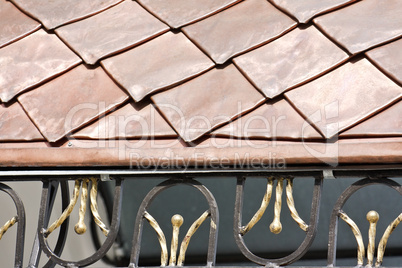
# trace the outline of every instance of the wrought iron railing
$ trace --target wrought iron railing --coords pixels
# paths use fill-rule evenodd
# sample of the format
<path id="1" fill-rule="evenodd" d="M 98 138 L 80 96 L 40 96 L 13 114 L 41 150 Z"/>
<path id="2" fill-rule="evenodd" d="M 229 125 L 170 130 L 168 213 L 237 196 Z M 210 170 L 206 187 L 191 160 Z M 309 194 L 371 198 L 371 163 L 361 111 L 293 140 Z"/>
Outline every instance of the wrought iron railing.
<path id="1" fill-rule="evenodd" d="M 310 250 L 320 224 L 319 219 L 322 196 L 322 188 L 326 181 L 334 178 L 359 176 L 363 178 L 352 184 L 341 194 L 332 210 L 329 227 L 327 255 L 327 266 L 331 267 L 336 266 L 337 233 L 339 218 L 350 226 L 356 241 L 357 266 L 376 267 L 382 266 L 384 255 L 387 249 L 387 241 L 402 220 L 402 209 L 396 205 L 393 209 L 401 214 L 390 222 L 377 245 L 376 241 L 377 225 L 379 214 L 374 211 L 367 212 L 368 240 L 366 248 L 361 231 L 353 219 L 353 213 L 343 211 L 343 207 L 350 197 L 363 188 L 373 185 L 383 185 L 402 195 L 402 188 L 398 182 L 402 170 L 401 166 L 380 166 L 376 167 L 340 167 L 329 170 L 321 167 L 305 168 L 290 168 L 278 170 L 250 169 L 237 170 L 228 168 L 218 169 L 150 170 L 117 169 L 111 170 L 40 170 L 34 169 L 22 171 L 4 170 L 0 172 L 2 182 L 13 181 L 39 181 L 43 182 L 38 225 L 33 247 L 27 267 L 38 267 L 41 254 L 45 254 L 49 260 L 42 267 L 54 267 L 58 265 L 66 267 L 84 267 L 97 262 L 106 257 L 108 251 L 118 239 L 122 204 L 123 186 L 125 181 L 148 177 L 168 177 L 165 181 L 155 186 L 145 197 L 136 213 L 131 250 L 126 267 L 134 268 L 139 267 L 139 263 L 144 225 L 149 224 L 155 232 L 158 239 L 161 252 L 159 266 L 185 266 L 187 248 L 201 225 L 209 225 L 208 246 L 204 266 L 208 267 L 217 266 L 216 259 L 219 228 L 228 228 L 228 226 L 219 226 L 219 204 L 209 189 L 197 180 L 205 176 L 214 176 L 217 180 L 224 176 L 235 176 L 237 180 L 234 209 L 233 233 L 235 242 L 242 255 L 257 265 L 274 267 L 290 265 L 300 259 Z M 273 202 L 273 213 L 272 222 L 266 230 L 276 234 L 284 231 L 281 221 L 282 199 L 285 191 L 286 205 L 294 222 L 305 233 L 305 237 L 297 249 L 280 257 L 263 257 L 253 252 L 247 245 L 245 237 L 267 212 L 268 205 Z M 176 214 L 171 218 L 171 242 L 169 251 L 166 233 L 148 209 L 155 198 L 167 189 L 180 185 L 188 185 L 199 191 L 208 203 L 208 209 L 198 215 L 183 236 L 182 232 L 183 216 Z M 83 234 L 88 230 L 84 220 L 88 204 L 92 215 L 93 225 L 99 227 L 105 238 L 103 242 L 98 241 L 99 247 L 92 255 L 77 261 L 63 259 L 61 255 L 69 232 L 69 216 L 79 202 L 79 221 L 73 228 L 77 234 Z M 17 228 L 15 259 L 15 267 L 23 267 L 25 231 L 25 216 L 24 205 L 15 191 L 5 184 L 1 183 L 0 190 L 9 195 L 15 204 L 17 213 L 0 228 L 0 239 L 9 228 Z M 266 189 L 259 207 L 248 220 L 243 216 L 244 192 L 246 183 L 253 183 L 254 177 L 266 178 Z M 304 219 L 300 216 L 293 194 L 299 189 L 292 183 L 304 177 L 314 177 L 312 196 L 305 199 L 311 200 L 310 219 Z M 107 205 L 113 207 L 109 210 L 110 224 L 105 223 L 98 211 L 98 183 L 103 180 L 114 181 L 113 200 L 109 200 Z M 58 190 L 62 201 L 63 212 L 52 223 L 50 220 Z M 57 236 L 55 229 L 59 229 L 55 245 L 50 246 L 47 239 L 52 235 Z M 74 181 L 73 193 L 70 198 L 68 181 Z M 400 243 L 402 249 L 402 241 L 399 237 Z"/>

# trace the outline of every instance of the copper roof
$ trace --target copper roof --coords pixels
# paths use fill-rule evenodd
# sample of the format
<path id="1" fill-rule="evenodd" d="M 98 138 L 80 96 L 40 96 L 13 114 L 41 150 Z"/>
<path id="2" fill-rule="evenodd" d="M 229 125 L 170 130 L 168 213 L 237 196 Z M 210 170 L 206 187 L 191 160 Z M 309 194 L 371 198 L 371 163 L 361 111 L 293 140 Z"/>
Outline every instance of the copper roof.
<path id="1" fill-rule="evenodd" d="M 157 166 L 172 167 L 181 166 L 266 165 L 277 168 L 279 163 L 286 165 L 349 164 L 402 164 L 402 6 L 398 0 L 379 1 L 373 0 L 243 0 L 99 0 L 42 2 L 38 0 L 0 0 L 0 166 L 7 166 Z"/>

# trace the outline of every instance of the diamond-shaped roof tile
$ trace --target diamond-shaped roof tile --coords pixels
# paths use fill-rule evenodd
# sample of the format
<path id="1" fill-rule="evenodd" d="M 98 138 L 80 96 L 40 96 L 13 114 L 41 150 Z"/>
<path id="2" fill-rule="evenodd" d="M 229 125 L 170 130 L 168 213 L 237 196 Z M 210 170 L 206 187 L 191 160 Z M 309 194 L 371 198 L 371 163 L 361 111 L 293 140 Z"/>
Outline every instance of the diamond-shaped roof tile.
<path id="1" fill-rule="evenodd" d="M 81 59 L 66 46 L 55 35 L 49 34 L 42 30 L 40 30 L 24 38 L 1 49 L 0 50 L 0 99 L 4 102 L 10 101 L 14 96 L 35 86 L 72 68 L 81 62 Z"/>
<path id="2" fill-rule="evenodd" d="M 360 122 L 388 106 L 397 100 L 402 97 L 402 88 L 389 79 L 366 59 L 362 59 L 356 62 L 347 63 L 328 74 L 302 86 L 301 86 L 284 94 L 293 104 L 310 122 L 316 126 L 325 137 L 330 138 L 339 132 L 348 128 Z"/>
<path id="3" fill-rule="evenodd" d="M 303 30 L 297 28 L 288 33 L 284 36 L 268 44 L 235 58 L 234 62 L 240 69 L 267 98 L 272 98 L 291 88 L 306 82 L 334 68 L 343 62 L 348 59 L 348 55 L 329 40 L 313 26 Z"/>
<path id="4" fill-rule="evenodd" d="M 344 132 L 340 134 L 340 137 L 362 137 L 385 136 L 402 136 L 402 101 L 398 102 L 385 110 L 361 123 Z"/>
<path id="5" fill-rule="evenodd" d="M 0 105 L 0 141 L 25 141 L 40 140 L 44 140 L 43 137 L 35 126 L 31 121 L 22 108 L 18 102 L 16 102 L 8 106 L 4 105 L 5 104 Z"/>
<path id="6" fill-rule="evenodd" d="M 64 75 L 53 80 L 29 92 L 22 95 L 18 98 L 19 101 L 34 123 L 49 142 L 54 142 L 62 138 L 67 134 L 76 129 L 82 126 L 127 100 L 128 96 L 116 85 L 100 67 L 93 69 L 88 69 L 84 66 L 80 65 Z"/>
<path id="7" fill-rule="evenodd" d="M 175 34 L 169 32 L 140 46 L 118 55 L 101 61 L 102 65 L 109 74 L 121 85 L 127 90 L 135 101 L 140 101 L 149 94 L 168 88 L 202 73 L 214 66 L 213 62 L 182 34 Z"/>
<path id="8" fill-rule="evenodd" d="M 101 13 L 91 17 L 56 29 L 56 33 L 75 51 L 80 55 L 87 64 L 94 64 L 101 58 L 114 54 L 150 39 L 168 30 L 168 27 L 150 14 L 138 4 L 132 1 L 125 1 Z"/>
<path id="9" fill-rule="evenodd" d="M 167 0 L 137 0 L 141 4 L 156 16 L 173 28 L 179 28 L 183 26 L 197 21 L 209 16 L 222 10 L 242 0 L 238 0 Z"/>
<path id="10" fill-rule="evenodd" d="M 297 1 L 291 0 L 271 0 L 274 4 L 284 11 L 290 14 L 296 18 L 301 23 L 308 23 L 313 17 L 326 12 L 332 11 L 353 2 L 358 0 L 295 0 Z"/>
<path id="11" fill-rule="evenodd" d="M 281 100 L 270 101 L 249 113 L 235 120 L 229 124 L 218 129 L 212 132 L 212 135 L 227 137 L 271 139 L 321 139 L 323 138 L 298 112 L 297 113 L 285 99 L 279 99 Z"/>
<path id="12" fill-rule="evenodd" d="M 266 0 L 249 0 L 239 3 L 231 8 L 196 23 L 183 28 L 184 33 L 190 38 L 212 58 L 217 64 L 222 64 L 232 57 L 240 54 L 265 43 L 277 38 L 296 26 L 296 22 L 277 9 Z"/>
<path id="13" fill-rule="evenodd" d="M 18 7 L 26 13 L 37 19 L 48 29 L 52 29 L 62 25 L 76 21 L 93 15 L 123 1 L 124 0 L 88 0 L 72 1 L 56 0 L 43 2 L 42 0 L 12 0 Z"/>
<path id="14" fill-rule="evenodd" d="M 314 19 L 314 23 L 322 29 L 326 34 L 332 38 L 342 46 L 346 48 L 352 55 L 366 50 L 377 45 L 387 42 L 402 36 L 402 6 L 401 1 L 397 0 L 378 1 L 376 0 L 364 0 L 344 8 L 324 15 Z"/>
<path id="15" fill-rule="evenodd" d="M 380 47 L 376 48 L 365 53 L 372 62 L 373 62 L 384 72 L 402 85 L 402 39 L 398 40 Z"/>
<path id="16" fill-rule="evenodd" d="M 158 109 L 184 140 L 188 142 L 196 140 L 211 130 L 221 125 L 254 108 L 262 102 L 264 98 L 241 74 L 234 65 L 230 65 L 222 69 L 214 69 L 201 76 L 167 91 L 155 95 L 151 97 Z"/>
<path id="17" fill-rule="evenodd" d="M 140 104 L 130 103 L 123 107 L 109 114 L 90 125 L 80 130 L 72 135 L 75 138 L 106 139 L 120 139 L 137 138 L 160 137 L 168 138 L 177 137 L 176 133 L 167 123 L 151 104 L 147 104 L 144 108 L 139 105 Z"/>
<path id="18" fill-rule="evenodd" d="M 24 14 L 20 11 L 12 4 L 4 0 L 0 0 L 0 48 L 13 42 L 39 29 L 40 28 L 40 24 L 34 20 Z"/>

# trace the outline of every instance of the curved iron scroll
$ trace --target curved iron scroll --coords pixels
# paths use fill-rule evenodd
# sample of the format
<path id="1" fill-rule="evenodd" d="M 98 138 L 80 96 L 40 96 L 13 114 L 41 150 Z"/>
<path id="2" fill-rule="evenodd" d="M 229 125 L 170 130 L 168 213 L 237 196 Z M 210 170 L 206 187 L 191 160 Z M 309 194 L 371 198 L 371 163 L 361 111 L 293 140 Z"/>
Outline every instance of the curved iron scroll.
<path id="1" fill-rule="evenodd" d="M 22 268 L 23 263 L 24 240 L 25 234 L 25 222 L 26 220 L 25 215 L 25 211 L 24 206 L 22 201 L 14 190 L 8 186 L 2 183 L 0 183 L 0 191 L 2 191 L 8 194 L 12 199 L 16 207 L 17 213 L 17 225 L 18 223 L 17 232 L 16 245 L 15 258 L 15 262 L 14 267 Z"/>
<path id="2" fill-rule="evenodd" d="M 130 260 L 130 268 L 138 267 L 138 263 L 141 244 L 142 231 L 144 220 L 144 216 L 148 208 L 151 204 L 155 197 L 163 191 L 171 187 L 178 185 L 186 185 L 194 187 L 203 194 L 207 201 L 210 209 L 211 220 L 208 249 L 207 260 L 207 267 L 215 266 L 215 261 L 217 245 L 217 231 L 219 223 L 219 217 L 217 203 L 211 192 L 203 185 L 197 181 L 192 179 L 170 179 L 159 184 L 150 191 L 144 199 L 138 211 L 136 219 L 132 245 L 133 245 Z"/>
<path id="3" fill-rule="evenodd" d="M 48 244 L 44 233 L 46 227 L 45 223 L 46 219 L 46 203 L 48 199 L 49 191 L 49 181 L 45 181 L 43 186 L 41 204 L 41 208 L 38 226 L 38 235 L 41 247 L 44 252 L 49 258 L 53 263 L 66 267 L 81 267 L 89 265 L 94 263 L 102 258 L 107 252 L 113 244 L 115 240 L 117 235 L 120 222 L 120 218 L 122 199 L 122 194 L 123 180 L 119 178 L 116 178 L 115 192 L 114 195 L 113 212 L 112 219 L 110 227 L 110 231 L 105 241 L 101 247 L 91 256 L 82 260 L 76 261 L 70 261 L 62 259 L 53 251 L 50 248 Z"/>
<path id="4" fill-rule="evenodd" d="M 287 265 L 296 261 L 304 255 L 310 247 L 315 237 L 317 229 L 322 188 L 323 178 L 318 178 L 315 179 L 311 210 L 310 219 L 310 223 L 304 240 L 299 247 L 292 253 L 285 257 L 274 259 L 268 259 L 257 256 L 249 250 L 244 241 L 242 233 L 242 216 L 244 191 L 245 177 L 239 177 L 237 181 L 236 197 L 236 201 L 234 219 L 234 235 L 237 245 L 244 256 L 255 263 L 262 265 Z"/>
<path id="5" fill-rule="evenodd" d="M 329 267 L 335 266 L 336 262 L 336 249 L 338 222 L 338 218 L 341 212 L 344 205 L 347 201 L 354 193 L 363 188 L 372 185 L 378 184 L 387 186 L 397 191 L 402 195 L 402 189 L 401 185 L 394 181 L 386 178 L 368 178 L 357 181 L 346 189 L 341 195 L 338 199 L 333 209 L 331 216 L 329 231 L 328 256 L 327 262 Z"/>

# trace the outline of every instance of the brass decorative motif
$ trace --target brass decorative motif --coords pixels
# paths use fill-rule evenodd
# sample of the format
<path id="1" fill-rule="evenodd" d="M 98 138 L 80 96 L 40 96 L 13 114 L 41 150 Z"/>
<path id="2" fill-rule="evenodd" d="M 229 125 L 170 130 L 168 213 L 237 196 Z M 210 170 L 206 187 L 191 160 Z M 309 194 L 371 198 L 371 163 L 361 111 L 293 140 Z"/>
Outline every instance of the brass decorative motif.
<path id="1" fill-rule="evenodd" d="M 211 214 L 209 210 L 207 210 L 191 225 L 182 241 L 180 248 L 178 259 L 176 265 L 176 260 L 178 244 L 178 240 L 179 232 L 180 228 L 184 221 L 182 216 L 178 214 L 174 215 L 171 219 L 173 230 L 170 255 L 169 266 L 183 266 L 185 258 L 185 254 L 191 238 L 201 225 Z M 161 267 L 166 266 L 168 261 L 168 255 L 167 244 L 165 236 L 163 231 L 160 227 L 157 221 L 147 212 L 144 212 L 144 218 L 149 222 L 151 226 L 155 231 L 158 237 L 159 242 L 161 247 Z M 211 226 L 214 224 L 211 220 Z"/>
<path id="2" fill-rule="evenodd" d="M 60 226 L 71 214 L 78 200 L 80 192 L 80 188 L 82 187 L 80 207 L 79 210 L 79 218 L 78 222 L 75 226 L 74 229 L 77 234 L 83 234 L 86 232 L 87 228 L 84 222 L 88 197 L 89 180 L 92 182 L 90 194 L 90 206 L 92 214 L 94 218 L 95 223 L 99 226 L 105 236 L 107 236 L 109 232 L 108 228 L 106 226 L 102 221 L 98 211 L 97 198 L 98 191 L 97 189 L 98 179 L 94 178 L 88 179 L 81 179 L 75 181 L 74 189 L 72 197 L 68 206 L 63 212 L 61 216 L 54 222 L 44 231 L 44 235 L 47 236 Z"/>
<path id="3" fill-rule="evenodd" d="M 384 233 L 380 241 L 378 248 L 376 266 L 377 267 L 381 266 L 383 259 L 387 242 L 391 234 L 399 224 L 402 220 L 402 212 L 387 228 Z"/>
<path id="4" fill-rule="evenodd" d="M 273 183 L 274 182 L 273 178 L 269 178 L 267 184 L 267 188 L 260 207 L 258 210 L 247 225 L 242 227 L 241 232 L 240 230 L 241 235 L 245 235 L 248 231 L 252 229 L 256 223 L 260 220 L 269 204 L 272 195 Z"/>
<path id="5" fill-rule="evenodd" d="M 167 243 L 166 240 L 165 236 L 162 230 L 156 220 L 147 212 L 145 212 L 144 217 L 149 222 L 151 226 L 155 231 L 158 237 L 159 242 L 161 247 L 161 265 L 162 267 L 167 265 L 168 257 Z"/>
<path id="6" fill-rule="evenodd" d="M 180 228 L 183 223 L 183 217 L 180 215 L 177 214 L 173 216 L 171 220 L 173 228 L 173 232 L 171 244 L 171 249 L 169 265 L 172 266 L 174 266 L 176 262 L 176 257 L 178 245 L 178 241 L 179 231 Z"/>
<path id="7" fill-rule="evenodd" d="M 272 195 L 274 180 L 274 178 L 268 178 L 267 187 L 266 192 L 261 203 L 260 207 L 246 226 L 241 227 L 240 232 L 241 235 L 244 235 L 253 228 L 255 224 L 259 221 L 264 214 L 270 202 Z M 270 231 L 275 234 L 279 234 L 282 230 L 282 225 L 280 221 L 280 217 L 282 204 L 282 200 L 284 179 L 279 177 L 277 184 L 275 193 L 276 197 L 274 208 L 274 219 L 270 226 Z M 287 178 L 286 181 L 287 182 L 286 189 L 287 204 L 291 215 L 294 220 L 299 226 L 303 231 L 308 232 L 308 225 L 302 220 L 297 211 L 295 206 L 295 202 L 293 196 L 293 178 Z"/>
<path id="8" fill-rule="evenodd" d="M 60 226 L 67 218 L 70 215 L 74 208 L 77 202 L 79 195 L 80 188 L 81 184 L 81 180 L 77 180 L 76 179 L 74 188 L 73 195 L 68 206 L 63 212 L 61 216 L 54 222 L 44 231 L 44 235 L 47 236 Z"/>
<path id="9" fill-rule="evenodd" d="M 15 216 L 13 217 L 4 224 L 0 229 L 0 240 L 1 240 L 5 232 L 11 227 L 18 221 L 18 218 Z"/>
<path id="10" fill-rule="evenodd" d="M 376 230 L 376 226 L 379 219 L 379 214 L 375 211 L 369 211 L 366 216 L 366 217 L 370 224 L 368 235 L 369 240 L 367 250 L 367 267 L 372 267 L 374 263 L 375 242 Z M 348 217 L 346 213 L 340 210 L 339 217 L 347 223 L 351 228 L 356 238 L 358 245 L 358 266 L 362 266 L 365 255 L 365 249 L 361 233 L 357 225 L 352 219 Z M 378 246 L 377 256 L 377 260 L 374 266 L 378 267 L 382 264 L 386 246 L 388 240 L 391 234 L 399 224 L 402 220 L 402 212 L 387 228 L 384 233 L 382 237 Z"/>
<path id="11" fill-rule="evenodd" d="M 356 224 L 345 212 L 341 211 L 340 210 L 339 217 L 347 223 L 350 227 L 356 239 L 358 246 L 358 265 L 363 265 L 363 262 L 365 254 L 365 249 L 362 236 L 360 230 Z"/>
<path id="12" fill-rule="evenodd" d="M 374 257 L 375 245 L 376 225 L 379 219 L 379 214 L 375 211 L 371 211 L 369 212 L 368 212 L 366 217 L 370 224 L 368 236 L 369 236 L 369 241 L 367 251 L 367 264 L 368 266 L 372 266 Z"/>
<path id="13" fill-rule="evenodd" d="M 302 230 L 306 232 L 308 231 L 308 226 L 300 217 L 295 207 L 295 204 L 293 196 L 293 178 L 288 178 L 287 181 L 286 192 L 287 200 L 287 204 L 290 211 L 290 213 L 292 217 Z"/>
<path id="14" fill-rule="evenodd" d="M 274 208 L 274 219 L 270 226 L 271 233 L 278 234 L 282 231 L 282 225 L 280 221 L 280 216 L 282 203 L 283 183 L 283 178 L 279 178 L 277 183 L 276 190 L 276 198 Z"/>
<path id="15" fill-rule="evenodd" d="M 185 254 L 191 238 L 204 221 L 210 216 L 210 212 L 209 211 L 205 211 L 190 227 L 181 244 L 179 257 L 177 263 L 178 266 L 183 266 L 184 261 L 185 257 Z M 211 226 L 215 226 L 214 228 L 216 228 L 215 224 L 212 220 L 211 222 Z"/>

